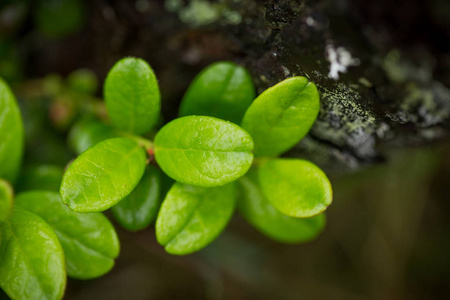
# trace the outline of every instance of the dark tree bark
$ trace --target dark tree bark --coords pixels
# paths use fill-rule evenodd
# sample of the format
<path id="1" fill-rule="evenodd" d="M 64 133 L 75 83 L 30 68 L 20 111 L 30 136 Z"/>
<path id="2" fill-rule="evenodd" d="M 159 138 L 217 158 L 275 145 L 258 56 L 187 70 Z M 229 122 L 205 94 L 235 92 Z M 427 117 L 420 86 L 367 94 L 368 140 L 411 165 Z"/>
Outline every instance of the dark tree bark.
<path id="1" fill-rule="evenodd" d="M 388 1 L 298 1 L 256 0 L 238 1 L 232 0 L 210 1 L 203 0 L 189 1 L 174 0 L 158 1 L 113 1 L 97 0 L 89 2 L 89 24 L 82 33 L 63 42 L 53 42 L 41 47 L 31 60 L 31 72 L 52 70 L 69 71 L 80 66 L 79 61 L 94 69 L 103 77 L 115 60 L 128 54 L 146 58 L 157 72 L 163 91 L 163 112 L 166 119 L 174 118 L 183 93 L 190 81 L 202 67 L 216 60 L 233 60 L 246 66 L 250 71 L 259 92 L 290 76 L 300 75 L 309 77 L 318 86 L 321 96 L 321 110 L 319 118 L 308 136 L 286 155 L 307 157 L 330 171 L 340 172 L 381 161 L 385 147 L 423 144 L 446 137 L 449 129 L 450 97 L 450 72 L 449 41 L 450 33 L 448 15 L 450 8 L 447 1 L 401 1 L 395 5 Z"/>

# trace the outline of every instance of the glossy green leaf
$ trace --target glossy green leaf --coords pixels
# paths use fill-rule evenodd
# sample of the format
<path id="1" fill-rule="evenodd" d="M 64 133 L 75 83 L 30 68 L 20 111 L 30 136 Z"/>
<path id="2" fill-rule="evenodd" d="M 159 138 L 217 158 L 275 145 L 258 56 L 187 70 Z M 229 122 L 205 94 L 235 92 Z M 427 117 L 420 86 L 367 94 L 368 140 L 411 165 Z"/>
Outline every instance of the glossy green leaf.
<path id="1" fill-rule="evenodd" d="M 315 238 L 324 229 L 325 223 L 325 214 L 320 214 L 310 218 L 294 218 L 281 213 L 265 198 L 261 191 L 258 180 L 258 175 L 256 171 L 250 170 L 244 177 L 240 178 L 238 182 L 240 187 L 239 192 L 238 207 L 240 212 L 248 222 L 261 232 L 271 238 L 278 241 L 288 243 L 299 243 L 309 241 Z"/>
<path id="2" fill-rule="evenodd" d="M 127 138 L 114 138 L 99 143 L 81 154 L 68 168 L 63 177 L 60 192 L 63 202 L 69 206 L 73 211 L 82 212 L 96 212 L 105 210 L 111 207 L 131 193 L 138 183 L 144 173 L 146 162 L 146 155 L 144 150 L 135 142 Z"/>
<path id="3" fill-rule="evenodd" d="M 66 280 L 66 276 L 63 249 L 55 233 L 50 226 L 42 219 L 33 213 L 26 210 L 18 206 L 15 206 L 11 218 L 0 225 L 1 236 L 0 249 L 0 287 L 13 299 L 29 300 L 40 299 L 61 299 L 65 290 Z"/>
<path id="4" fill-rule="evenodd" d="M 231 62 L 224 61 L 215 63 L 205 68 L 193 81 L 189 87 L 184 97 L 180 107 L 180 116 L 193 115 L 202 115 L 211 116 L 230 121 L 238 124 L 242 119 L 245 112 L 255 97 L 255 89 L 250 75 L 246 69 Z"/>
<path id="5" fill-rule="evenodd" d="M 115 127 L 134 134 L 142 134 L 148 132 L 155 126 L 158 121 L 160 113 L 160 93 L 156 77 L 152 69 L 144 60 L 130 57 L 118 61 L 109 72 L 105 82 L 104 91 L 105 103 L 112 122 Z"/>
<path id="6" fill-rule="evenodd" d="M 183 255 L 198 251 L 213 241 L 223 230 L 229 221 L 233 213 L 235 205 L 235 201 L 234 184 L 229 184 L 221 187 L 207 188 L 192 186 L 179 183 L 175 183 L 170 190 L 163 203 L 156 222 L 156 233 L 158 242 L 163 245 L 168 253 L 179 255 Z"/>
<path id="7" fill-rule="evenodd" d="M 11 213 L 12 208 L 13 204 L 13 192 L 12 188 L 8 182 L 2 179 L 0 179 L 0 223 L 8 219 Z"/>
<path id="8" fill-rule="evenodd" d="M 154 141 L 156 161 L 166 174 L 179 182 L 200 186 L 209 187 L 222 185 L 231 182 L 244 175 L 250 167 L 253 160 L 253 142 L 251 136 L 240 127 L 232 123 L 211 117 L 197 116 L 188 116 L 174 120 L 163 127 L 156 136 Z"/>
<path id="9" fill-rule="evenodd" d="M 161 192 L 162 194 L 161 179 L 161 171 L 153 166 L 148 166 L 141 180 L 131 194 L 114 206 L 112 207 L 111 211 L 121 226 L 131 231 L 141 230 L 147 227 L 155 219 L 162 201 Z"/>
<path id="10" fill-rule="evenodd" d="M 246 112 L 242 122 L 242 127 L 250 133 L 255 143 L 255 156 L 275 156 L 283 153 L 291 148 L 303 138 L 308 132 L 312 126 L 318 115 L 320 107 L 319 95 L 315 85 L 304 77 L 291 77 L 266 90 L 259 96 L 255 100 Z"/>
<path id="11" fill-rule="evenodd" d="M 23 128 L 21 115 L 17 104 L 15 98 L 7 84 L 0 78 L 0 178 L 3 178 L 11 182 L 14 182 L 18 174 L 20 167 L 23 150 L 24 129 Z"/>
<path id="12" fill-rule="evenodd" d="M 60 186 L 62 178 L 64 172 L 63 168 L 57 165 L 40 165 L 36 166 L 29 166 L 24 169 L 21 173 L 17 181 L 16 188 L 16 192 L 20 192 L 28 190 L 36 190 L 59 191 Z"/>
<path id="13" fill-rule="evenodd" d="M 331 185 L 327 177 L 323 171 L 311 162 L 305 160 L 295 159 L 274 159 L 264 162 L 259 169 L 259 181 L 264 195 L 271 204 L 282 213 L 294 217 L 311 217 L 321 213 L 332 203 L 332 190 Z"/>
<path id="14" fill-rule="evenodd" d="M 74 278 L 83 279 L 88 279 L 98 277 L 108 272 L 114 265 L 114 259 L 119 255 L 119 243 L 117 235 L 114 228 L 108 219 L 102 213 L 76 213 L 63 204 L 59 194 L 55 192 L 41 191 L 32 191 L 19 194 L 16 198 L 16 204 L 36 214 L 42 218 L 53 228 L 61 243 L 65 255 L 67 271 L 68 275 Z"/>
<path id="15" fill-rule="evenodd" d="M 119 135 L 116 130 L 109 126 L 99 121 L 95 120 L 81 120 L 74 125 L 70 131 L 68 139 L 70 147 L 75 151 L 78 155 L 82 153 L 90 147 L 104 140 L 112 138 L 119 137 Z"/>

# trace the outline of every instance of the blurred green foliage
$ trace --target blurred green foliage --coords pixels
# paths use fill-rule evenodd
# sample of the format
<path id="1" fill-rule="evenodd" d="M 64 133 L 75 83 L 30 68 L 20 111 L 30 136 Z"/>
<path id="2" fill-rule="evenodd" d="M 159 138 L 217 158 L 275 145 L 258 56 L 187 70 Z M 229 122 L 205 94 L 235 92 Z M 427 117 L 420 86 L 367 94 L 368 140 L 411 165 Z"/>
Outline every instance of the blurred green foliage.
<path id="1" fill-rule="evenodd" d="M 72 34 L 78 31 L 83 27 L 85 20 L 85 11 L 86 9 L 83 1 L 77 0 L 40 0 L 33 12 L 37 29 L 46 36 L 56 38 Z"/>

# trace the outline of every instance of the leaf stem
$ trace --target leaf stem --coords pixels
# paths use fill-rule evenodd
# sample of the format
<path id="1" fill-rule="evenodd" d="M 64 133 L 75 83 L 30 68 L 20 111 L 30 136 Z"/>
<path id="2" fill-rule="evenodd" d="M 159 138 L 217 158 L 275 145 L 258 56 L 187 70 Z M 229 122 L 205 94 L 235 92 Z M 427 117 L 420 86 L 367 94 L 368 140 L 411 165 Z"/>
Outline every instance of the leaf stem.
<path id="1" fill-rule="evenodd" d="M 253 165 L 262 165 L 262 164 L 275 157 L 255 157 L 253 161 Z"/>
<path id="2" fill-rule="evenodd" d="M 142 137 L 133 135 L 128 133 L 124 133 L 124 131 L 121 135 L 123 136 L 131 139 L 138 143 L 140 146 L 144 148 L 149 155 L 153 155 L 153 143 L 152 141 Z"/>

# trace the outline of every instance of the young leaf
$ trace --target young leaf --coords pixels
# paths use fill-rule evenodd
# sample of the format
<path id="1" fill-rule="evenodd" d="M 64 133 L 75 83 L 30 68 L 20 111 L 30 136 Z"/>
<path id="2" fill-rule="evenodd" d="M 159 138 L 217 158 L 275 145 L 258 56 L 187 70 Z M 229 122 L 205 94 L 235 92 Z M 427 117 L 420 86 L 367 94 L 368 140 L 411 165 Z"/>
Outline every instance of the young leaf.
<path id="1" fill-rule="evenodd" d="M 149 165 L 141 180 L 132 193 L 110 209 L 121 226 L 131 231 L 141 230 L 145 228 L 155 219 L 162 201 L 161 180 L 161 171 L 152 166 Z"/>
<path id="2" fill-rule="evenodd" d="M 74 125 L 69 133 L 68 141 L 70 146 L 78 155 L 82 153 L 90 147 L 104 140 L 112 138 L 119 137 L 119 134 L 111 127 L 99 121 L 93 120 L 82 120 Z"/>
<path id="3" fill-rule="evenodd" d="M 101 142 L 82 153 L 68 168 L 63 177 L 60 192 L 63 202 L 69 206 L 73 211 L 82 212 L 96 212 L 108 209 L 131 193 L 138 183 L 144 173 L 146 162 L 146 155 L 144 150 L 135 142 L 127 138 L 115 138 Z"/>
<path id="4" fill-rule="evenodd" d="M 20 192 L 28 190 L 36 190 L 59 191 L 60 186 L 62 178 L 64 171 L 62 167 L 55 165 L 41 165 L 37 166 L 30 166 L 25 168 L 21 173 L 17 181 L 16 188 L 16 192 Z"/>
<path id="5" fill-rule="evenodd" d="M 165 173 L 177 181 L 188 184 L 206 187 L 218 186 L 231 182 L 244 175 L 250 167 L 253 160 L 253 142 L 251 136 L 245 131 L 235 124 L 211 117 L 197 116 L 188 116 L 174 120 L 163 127 L 156 136 L 154 143 L 156 160 Z"/>
<path id="6" fill-rule="evenodd" d="M 235 203 L 234 184 L 229 184 L 221 187 L 207 188 L 192 186 L 179 183 L 175 183 L 167 195 L 162 205 L 157 218 L 156 227 L 156 233 L 158 242 L 163 245 L 168 253 L 179 255 L 183 255 L 192 253 L 201 249 L 207 245 L 219 235 L 225 227 L 233 214 Z"/>
<path id="7" fill-rule="evenodd" d="M 264 195 L 271 204 L 282 213 L 289 216 L 302 218 L 314 216 L 323 212 L 332 203 L 332 190 L 331 185 L 328 179 L 321 169 L 309 161 L 296 159 L 273 159 L 262 164 L 259 169 L 259 181 Z"/>
<path id="8" fill-rule="evenodd" d="M 114 259 L 119 255 L 119 243 L 117 235 L 114 228 L 108 219 L 102 213 L 76 213 L 71 210 L 61 202 L 60 196 L 57 192 L 37 191 L 32 191 L 19 194 L 16 198 L 16 204 L 36 214 L 42 218 L 53 228 L 61 243 L 65 255 L 67 272 L 70 277 L 81 279 L 88 279 L 98 277 L 108 272 L 114 265 Z"/>
<path id="9" fill-rule="evenodd" d="M 36 215 L 20 207 L 15 205 L 11 218 L 0 225 L 1 236 L 0 249 L 0 287 L 13 299 L 61 299 L 65 290 L 66 280 L 64 257 L 62 248 L 55 233 L 52 229 L 46 222 Z"/>
<path id="10" fill-rule="evenodd" d="M 246 69 L 231 62 L 224 61 L 215 63 L 205 68 L 193 81 L 189 87 L 181 103 L 180 110 L 180 116 L 195 115 L 204 115 L 211 116 L 230 121 L 238 124 L 242 119 L 245 112 L 255 97 L 255 89 L 250 75 Z"/>
<path id="11" fill-rule="evenodd" d="M 14 96 L 6 83 L 0 78 L 0 178 L 3 178 L 11 182 L 14 182 L 17 176 L 20 167 L 23 149 L 23 144 L 24 134 L 21 115 Z"/>
<path id="12" fill-rule="evenodd" d="M 0 178 L 0 223 L 8 219 L 11 213 L 12 208 L 13 204 L 13 192 L 12 188 L 8 182 Z"/>
<path id="13" fill-rule="evenodd" d="M 242 123 L 242 127 L 250 133 L 255 143 L 255 156 L 276 156 L 288 150 L 301 140 L 305 136 L 312 126 L 317 117 L 320 108 L 319 95 L 315 85 L 304 77 L 291 77 L 266 90 L 254 101 L 245 114 Z"/>
<path id="14" fill-rule="evenodd" d="M 151 130 L 154 125 L 158 122 L 160 111 L 160 93 L 156 77 L 152 69 L 144 60 L 130 57 L 122 59 L 115 64 L 108 74 L 105 82 L 104 91 L 105 103 L 112 122 L 115 127 L 137 135 L 145 133 Z"/>
<path id="15" fill-rule="evenodd" d="M 240 196 L 238 200 L 238 208 L 240 212 L 246 220 L 262 233 L 275 240 L 286 243 L 300 243 L 312 240 L 324 229 L 325 223 L 325 213 L 309 218 L 294 218 L 281 213 L 271 204 L 267 200 L 263 195 L 259 185 L 256 171 L 250 170 L 244 177 L 240 178 L 238 182 L 240 187 Z"/>

